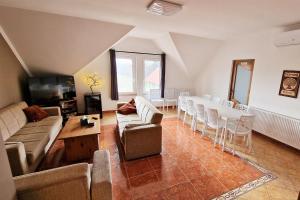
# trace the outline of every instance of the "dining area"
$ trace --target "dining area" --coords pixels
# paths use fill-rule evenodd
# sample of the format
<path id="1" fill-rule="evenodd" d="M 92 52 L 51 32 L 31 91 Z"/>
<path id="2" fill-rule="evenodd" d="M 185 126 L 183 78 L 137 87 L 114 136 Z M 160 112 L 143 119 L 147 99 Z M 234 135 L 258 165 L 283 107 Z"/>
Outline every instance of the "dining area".
<path id="1" fill-rule="evenodd" d="M 228 100 L 224 100 L 219 97 L 206 94 L 201 96 L 191 96 L 187 93 L 181 93 L 178 98 L 177 117 L 182 119 L 183 123 L 190 121 L 190 128 L 195 132 L 200 131 L 201 137 L 208 135 L 208 132 L 214 131 L 214 136 L 213 140 L 214 146 L 220 145 L 223 151 L 226 149 L 231 151 L 234 156 L 236 152 L 237 139 L 241 137 L 249 152 L 252 150 L 252 132 L 255 115 L 250 112 L 249 106 Z M 227 144 L 229 144 L 233 148 L 228 148 Z"/>

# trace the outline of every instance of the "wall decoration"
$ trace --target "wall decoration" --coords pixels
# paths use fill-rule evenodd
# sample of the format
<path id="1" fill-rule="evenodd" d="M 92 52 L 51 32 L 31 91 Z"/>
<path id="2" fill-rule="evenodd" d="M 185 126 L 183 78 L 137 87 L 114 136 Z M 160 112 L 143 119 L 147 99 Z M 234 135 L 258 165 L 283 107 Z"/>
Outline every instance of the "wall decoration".
<path id="1" fill-rule="evenodd" d="M 283 73 L 280 88 L 279 95 L 284 96 L 295 98 L 297 98 L 299 88 L 300 80 L 300 71 L 288 70 L 284 70 Z"/>

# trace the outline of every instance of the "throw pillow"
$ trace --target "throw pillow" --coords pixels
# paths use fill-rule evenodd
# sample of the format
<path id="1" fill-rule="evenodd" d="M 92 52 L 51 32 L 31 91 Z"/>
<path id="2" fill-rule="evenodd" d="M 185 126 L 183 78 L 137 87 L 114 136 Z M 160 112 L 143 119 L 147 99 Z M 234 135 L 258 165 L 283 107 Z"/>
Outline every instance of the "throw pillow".
<path id="1" fill-rule="evenodd" d="M 29 122 L 35 122 L 40 121 L 45 118 L 49 116 L 47 112 L 40 107 L 36 105 L 35 105 L 28 107 L 24 109 L 23 110 Z"/>
<path id="2" fill-rule="evenodd" d="M 135 105 L 135 101 L 132 97 L 131 101 L 128 102 L 134 106 L 137 106 Z"/>
<path id="3" fill-rule="evenodd" d="M 126 115 L 134 113 L 136 113 L 136 107 L 130 103 L 126 103 L 117 110 L 118 112 L 118 113 Z"/>

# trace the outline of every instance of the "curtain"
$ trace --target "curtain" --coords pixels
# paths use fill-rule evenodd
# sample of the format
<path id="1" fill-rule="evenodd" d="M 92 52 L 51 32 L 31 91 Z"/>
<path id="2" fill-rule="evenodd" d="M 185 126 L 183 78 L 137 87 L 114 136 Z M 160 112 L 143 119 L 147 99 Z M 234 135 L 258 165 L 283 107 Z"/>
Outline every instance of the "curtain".
<path id="1" fill-rule="evenodd" d="M 118 90 L 117 75 L 116 57 L 116 53 L 115 50 L 111 49 L 109 50 L 110 54 L 111 70 L 111 99 L 114 100 L 119 100 Z"/>
<path id="2" fill-rule="evenodd" d="M 162 54 L 161 55 L 161 98 L 164 98 L 165 84 L 165 76 L 166 60 L 166 54 L 164 53 Z"/>

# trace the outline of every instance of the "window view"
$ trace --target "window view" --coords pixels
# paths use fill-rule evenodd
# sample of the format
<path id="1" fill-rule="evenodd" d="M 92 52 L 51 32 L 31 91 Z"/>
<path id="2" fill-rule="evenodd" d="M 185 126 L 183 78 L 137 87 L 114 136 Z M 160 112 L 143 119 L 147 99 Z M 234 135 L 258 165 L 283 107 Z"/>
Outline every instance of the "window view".
<path id="1" fill-rule="evenodd" d="M 131 93 L 135 92 L 134 82 L 134 71 L 133 60 L 129 58 L 118 58 L 116 59 L 117 71 L 118 88 L 118 92 L 121 93 Z"/>
<path id="2" fill-rule="evenodd" d="M 144 60 L 144 92 L 149 92 L 151 88 L 152 89 L 160 89 L 161 71 L 161 65 L 159 60 Z"/>

